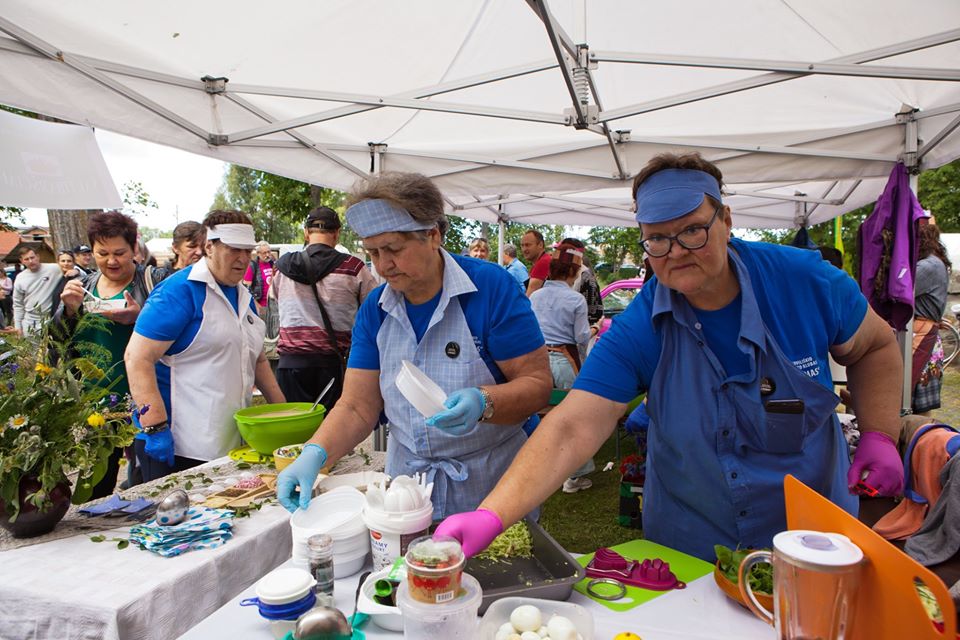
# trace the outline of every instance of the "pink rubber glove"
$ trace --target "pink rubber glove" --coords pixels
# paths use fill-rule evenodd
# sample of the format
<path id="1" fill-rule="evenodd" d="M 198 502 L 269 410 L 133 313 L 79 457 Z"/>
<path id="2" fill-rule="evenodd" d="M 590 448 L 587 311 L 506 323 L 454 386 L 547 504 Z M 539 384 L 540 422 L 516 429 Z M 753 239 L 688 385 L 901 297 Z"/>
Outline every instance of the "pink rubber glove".
<path id="1" fill-rule="evenodd" d="M 896 496 L 902 494 L 904 486 L 904 470 L 902 460 L 892 437 L 883 432 L 864 432 L 861 437 L 848 473 L 848 487 L 852 491 L 862 477 L 865 483 L 876 489 L 881 496 Z M 867 476 L 863 478 L 865 471 Z"/>
<path id="2" fill-rule="evenodd" d="M 478 509 L 472 512 L 465 512 L 452 515 L 443 520 L 435 531 L 434 536 L 447 536 L 452 537 L 460 541 L 464 554 L 469 558 L 486 549 L 493 540 L 503 532 L 504 528 L 501 520 L 495 513 L 486 509 Z"/>

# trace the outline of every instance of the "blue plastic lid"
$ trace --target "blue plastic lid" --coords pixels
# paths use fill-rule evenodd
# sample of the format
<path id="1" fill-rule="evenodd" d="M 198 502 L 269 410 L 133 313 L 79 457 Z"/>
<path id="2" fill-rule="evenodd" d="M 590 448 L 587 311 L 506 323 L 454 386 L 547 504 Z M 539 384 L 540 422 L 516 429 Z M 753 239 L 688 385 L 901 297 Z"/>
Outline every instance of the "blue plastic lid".
<path id="1" fill-rule="evenodd" d="M 316 597 L 313 591 L 310 591 L 302 598 L 296 601 L 280 605 L 274 605 L 263 603 L 257 598 L 252 598 L 241 601 L 241 606 L 257 605 L 260 615 L 264 618 L 271 620 L 295 620 L 308 611 L 313 608 L 316 602 Z"/>

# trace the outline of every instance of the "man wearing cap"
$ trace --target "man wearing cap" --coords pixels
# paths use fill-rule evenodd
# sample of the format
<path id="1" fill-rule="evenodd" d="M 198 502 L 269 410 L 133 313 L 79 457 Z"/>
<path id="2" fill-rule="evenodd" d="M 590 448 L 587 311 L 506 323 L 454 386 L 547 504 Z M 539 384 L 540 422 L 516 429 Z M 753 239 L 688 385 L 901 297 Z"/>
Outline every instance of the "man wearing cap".
<path id="1" fill-rule="evenodd" d="M 385 173 L 362 184 L 353 195 L 345 216 L 386 283 L 371 292 L 357 314 L 343 395 L 299 456 L 278 478 L 277 492 L 281 503 L 290 510 L 309 505 L 309 491 L 321 466 L 337 461 L 370 434 L 382 409 L 389 420 L 386 471 L 388 475 L 424 473 L 433 486 L 434 519 L 475 508 L 507 468 L 527 438 L 520 427 L 531 414 L 547 404 L 552 385 L 543 338 L 529 304 L 510 275 L 496 264 L 450 254 L 441 248 L 447 225 L 441 193 L 426 177 L 417 174 Z M 397 378 L 404 361 L 411 362 L 447 394 L 442 410 L 424 417 L 398 389 Z"/>
<path id="2" fill-rule="evenodd" d="M 305 250 L 280 256 L 268 295 L 277 301 L 280 317 L 277 380 L 288 402 L 313 402 L 331 379 L 336 381 L 322 400 L 329 412 L 342 394 L 345 358 L 350 348 L 352 326 L 359 306 L 376 284 L 372 275 L 360 259 L 336 250 L 341 226 L 338 214 L 330 208 L 322 206 L 314 209 L 307 216 L 304 227 Z"/>
<path id="3" fill-rule="evenodd" d="M 764 548 L 786 524 L 782 484 L 785 474 L 792 474 L 852 514 L 858 513 L 856 486 L 861 479 L 884 495 L 897 495 L 903 486 L 903 469 L 897 449 L 902 361 L 891 330 L 867 304 L 854 281 L 809 250 L 731 239 L 731 212 L 721 199 L 722 176 L 718 168 L 697 155 L 664 155 L 653 158 L 633 182 L 643 246 L 655 275 L 589 355 L 569 396 L 547 416 L 499 484 L 477 511 L 450 517 L 436 531 L 460 538 L 471 555 L 486 547 L 496 534 L 550 494 L 610 436 L 630 399 L 647 390 L 650 420 L 643 512 L 644 537 L 712 562 L 714 545 Z M 834 411 L 837 402 L 827 363 L 828 353 L 847 368 L 863 436 L 852 462 Z"/>
<path id="4" fill-rule="evenodd" d="M 145 482 L 227 454 L 242 443 L 232 415 L 239 409 L 250 405 L 254 384 L 270 403 L 285 402 L 263 351 L 264 321 L 259 318 L 250 293 L 240 284 L 248 264 L 250 250 L 256 245 L 252 223 L 246 214 L 236 211 L 211 211 L 202 223 L 207 229 L 204 258 L 179 271 L 156 287 L 140 312 L 124 358 L 141 431 L 135 443 Z"/>
<path id="5" fill-rule="evenodd" d="M 93 258 L 91 246 L 82 243 L 73 249 L 74 259 L 75 262 L 74 267 L 83 275 L 91 273 L 97 269 L 93 264 Z"/>

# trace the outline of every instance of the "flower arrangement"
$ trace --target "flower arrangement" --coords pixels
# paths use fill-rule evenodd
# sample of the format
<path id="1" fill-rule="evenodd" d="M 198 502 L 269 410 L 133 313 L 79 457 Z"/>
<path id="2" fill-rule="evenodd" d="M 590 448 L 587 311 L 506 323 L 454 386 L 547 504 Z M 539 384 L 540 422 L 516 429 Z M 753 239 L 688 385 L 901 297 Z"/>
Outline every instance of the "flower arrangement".
<path id="1" fill-rule="evenodd" d="M 72 494 L 72 502 L 77 505 L 88 500 L 96 483 L 105 475 L 109 455 L 118 447 L 128 446 L 137 430 L 130 422 L 127 400 L 111 392 L 104 364 L 109 359 L 102 347 L 86 343 L 67 345 L 56 340 L 47 327 L 37 336 L 23 338 L 7 335 L 0 341 L 0 498 L 4 503 L 10 522 L 15 522 L 20 508 L 18 493 L 21 481 L 25 476 L 35 476 L 41 487 L 24 498 L 42 511 L 50 505 L 50 493 L 72 473 L 78 474 Z M 103 319 L 88 313 L 80 322 L 97 322 Z"/>

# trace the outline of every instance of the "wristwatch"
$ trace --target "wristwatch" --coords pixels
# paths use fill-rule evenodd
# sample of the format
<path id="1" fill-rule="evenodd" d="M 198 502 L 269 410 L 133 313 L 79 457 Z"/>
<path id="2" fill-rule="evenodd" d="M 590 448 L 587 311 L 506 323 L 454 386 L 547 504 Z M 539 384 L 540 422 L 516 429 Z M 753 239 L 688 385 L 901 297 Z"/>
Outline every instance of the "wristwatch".
<path id="1" fill-rule="evenodd" d="M 150 435 L 161 432 L 169 428 L 169 420 L 164 420 L 164 421 L 155 425 L 141 425 L 143 434 Z"/>
<path id="2" fill-rule="evenodd" d="M 488 391 L 483 387 L 478 387 L 484 399 L 484 408 L 480 420 L 485 421 L 491 419 L 494 413 L 494 406 L 493 401 Z"/>

